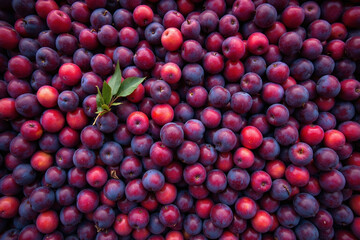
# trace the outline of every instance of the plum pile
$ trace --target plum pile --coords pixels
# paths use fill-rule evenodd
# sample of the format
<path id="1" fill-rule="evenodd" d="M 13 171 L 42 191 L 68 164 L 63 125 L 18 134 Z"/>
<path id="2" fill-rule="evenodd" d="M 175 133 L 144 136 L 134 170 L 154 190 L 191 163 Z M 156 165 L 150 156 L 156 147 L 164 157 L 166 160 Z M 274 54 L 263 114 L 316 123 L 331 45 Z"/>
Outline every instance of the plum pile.
<path id="1" fill-rule="evenodd" d="M 127 240 L 203 240 L 210 239 L 233 240 L 318 240 L 352 240 L 360 238 L 360 1 L 325 0 L 321 2 L 289 0 L 64 0 L 1 0 L 0 12 L 0 240 Z"/>

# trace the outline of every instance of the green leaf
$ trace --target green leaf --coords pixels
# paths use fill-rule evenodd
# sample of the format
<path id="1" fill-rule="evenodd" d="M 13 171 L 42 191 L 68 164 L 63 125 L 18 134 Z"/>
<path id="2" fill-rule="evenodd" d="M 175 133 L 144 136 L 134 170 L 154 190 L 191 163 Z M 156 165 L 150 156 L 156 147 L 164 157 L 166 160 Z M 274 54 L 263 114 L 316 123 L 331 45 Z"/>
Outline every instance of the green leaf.
<path id="1" fill-rule="evenodd" d="M 127 78 L 126 78 L 121 85 L 118 92 L 117 91 L 117 96 L 120 97 L 125 97 L 131 94 L 138 86 L 140 84 L 145 80 L 145 78 L 131 77 Z"/>
<path id="2" fill-rule="evenodd" d="M 111 95 L 114 96 L 115 96 L 119 89 L 121 85 L 121 81 L 122 75 L 119 64 L 119 62 L 117 62 L 116 66 L 115 71 L 108 83 L 111 88 Z"/>
<path id="3" fill-rule="evenodd" d="M 107 111 L 103 111 L 99 113 L 98 116 L 101 117 L 106 113 L 107 113 Z"/>
<path id="4" fill-rule="evenodd" d="M 108 105 L 109 105 L 112 97 L 111 92 L 112 89 L 111 88 L 106 81 L 104 81 L 102 91 L 102 95 L 104 99 L 104 103 Z"/>
<path id="5" fill-rule="evenodd" d="M 96 113 L 97 114 L 99 114 L 105 110 L 100 107 L 98 107 Z"/>
<path id="6" fill-rule="evenodd" d="M 111 105 L 113 106 L 117 106 L 122 104 L 122 102 L 116 102 Z"/>
<path id="7" fill-rule="evenodd" d="M 104 110 L 110 111 L 110 109 L 108 105 L 104 104 L 101 106 Z"/>
<path id="8" fill-rule="evenodd" d="M 101 93 L 99 88 L 98 87 L 97 85 L 96 87 L 98 92 L 96 96 L 97 107 L 99 111 L 99 107 L 100 109 L 101 107 L 105 102 L 104 101 L 104 99 Z"/>

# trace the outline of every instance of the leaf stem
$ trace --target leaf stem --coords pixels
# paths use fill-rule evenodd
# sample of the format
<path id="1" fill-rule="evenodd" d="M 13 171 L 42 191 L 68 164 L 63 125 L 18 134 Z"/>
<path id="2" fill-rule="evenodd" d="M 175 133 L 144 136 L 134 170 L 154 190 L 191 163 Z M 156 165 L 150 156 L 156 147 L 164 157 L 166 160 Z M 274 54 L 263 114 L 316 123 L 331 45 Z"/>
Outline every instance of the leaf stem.
<path id="1" fill-rule="evenodd" d="M 113 106 L 111 105 L 120 97 L 116 96 L 118 97 L 113 98 L 109 105 L 109 107 Z"/>
<path id="2" fill-rule="evenodd" d="M 99 117 L 103 115 L 103 114 L 107 112 L 105 109 L 104 111 L 103 111 L 99 113 L 98 114 L 95 119 L 92 125 L 95 125 L 97 120 L 98 120 Z"/>

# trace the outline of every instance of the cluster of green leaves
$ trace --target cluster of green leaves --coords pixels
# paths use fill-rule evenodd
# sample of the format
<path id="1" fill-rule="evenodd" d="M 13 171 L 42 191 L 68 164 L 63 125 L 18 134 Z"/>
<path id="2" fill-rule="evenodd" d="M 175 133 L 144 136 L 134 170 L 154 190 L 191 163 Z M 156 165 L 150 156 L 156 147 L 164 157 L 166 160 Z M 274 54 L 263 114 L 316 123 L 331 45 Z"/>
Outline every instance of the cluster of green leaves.
<path id="1" fill-rule="evenodd" d="M 95 124 L 98 118 L 110 111 L 111 111 L 111 107 L 116 106 L 121 104 L 121 102 L 116 102 L 119 98 L 127 96 L 134 92 L 134 91 L 146 78 L 132 77 L 127 78 L 122 82 L 122 76 L 120 68 L 119 63 L 117 63 L 114 73 L 109 81 L 110 82 L 103 81 L 102 92 L 97 85 L 97 90 L 98 92 L 96 96 L 97 108 L 97 115 L 93 124 Z"/>

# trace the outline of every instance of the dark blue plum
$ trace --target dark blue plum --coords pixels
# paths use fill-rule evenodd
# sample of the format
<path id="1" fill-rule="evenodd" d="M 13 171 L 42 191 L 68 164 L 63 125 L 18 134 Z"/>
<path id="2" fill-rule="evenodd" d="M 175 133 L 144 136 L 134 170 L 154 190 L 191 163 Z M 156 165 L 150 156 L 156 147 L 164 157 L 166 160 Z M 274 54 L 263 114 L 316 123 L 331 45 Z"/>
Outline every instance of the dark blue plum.
<path id="1" fill-rule="evenodd" d="M 53 85 L 54 87 L 56 86 L 55 81 L 58 80 L 59 82 L 60 78 L 59 79 L 58 75 L 54 75 L 52 79 L 52 75 L 51 75 L 44 71 L 39 69 L 38 69 L 34 71 L 31 77 L 31 81 L 30 82 L 31 86 L 34 90 L 38 90 L 41 87 L 45 85 Z M 61 84 L 61 88 L 57 88 L 58 90 L 60 89 L 65 90 L 66 86 L 62 83 L 59 84 Z"/>
<path id="2" fill-rule="evenodd" d="M 319 239 L 319 231 L 310 221 L 304 220 L 295 228 L 295 232 L 297 239 L 302 240 L 315 240 Z"/>
<path id="3" fill-rule="evenodd" d="M 106 231 L 100 232 L 97 233 L 95 240 L 107 240 L 118 239 L 118 236 L 115 231 L 111 229 L 107 229 Z"/>
<path id="4" fill-rule="evenodd" d="M 202 84 L 204 80 L 204 70 L 201 65 L 195 63 L 191 64 L 186 64 L 182 70 L 182 76 L 186 84 L 190 86 L 196 86 Z"/>
<path id="5" fill-rule="evenodd" d="M 57 36 L 55 44 L 56 44 L 56 48 L 59 52 L 68 56 L 72 56 L 75 51 L 77 50 L 78 46 L 78 41 L 76 37 L 68 33 L 64 33 Z M 72 58 L 69 58 L 70 61 L 72 61 Z M 62 59 L 62 56 L 59 58 Z"/>
<path id="6" fill-rule="evenodd" d="M 20 164 L 13 170 L 12 174 L 14 179 L 16 183 L 23 186 L 26 185 L 33 183 L 36 178 L 36 171 L 32 168 L 30 164 Z"/>
<path id="7" fill-rule="evenodd" d="M 266 160 L 274 160 L 279 156 L 280 152 L 280 147 L 278 143 L 274 138 L 270 137 L 265 137 L 260 147 L 259 148 L 259 153 L 260 157 Z"/>
<path id="8" fill-rule="evenodd" d="M 306 59 L 302 58 L 296 60 L 291 64 L 290 69 L 290 73 L 292 77 L 296 80 L 301 81 L 308 80 L 312 75 L 314 71 L 314 66 L 312 62 Z"/>
<path id="9" fill-rule="evenodd" d="M 29 220 L 33 219 L 37 217 L 37 212 L 32 209 L 30 202 L 28 198 L 27 198 L 23 200 L 19 206 L 19 215 L 23 218 L 27 220 Z"/>
<path id="10" fill-rule="evenodd" d="M 277 218 L 280 224 L 281 225 L 288 228 L 292 228 L 298 225 L 300 221 L 300 216 L 299 216 L 291 205 L 283 205 L 281 206 L 280 206 L 276 213 Z"/>
<path id="11" fill-rule="evenodd" d="M 271 191 L 270 189 L 270 194 L 272 198 L 276 200 L 281 201 L 288 199 L 290 197 L 292 190 L 291 186 L 286 180 L 282 179 L 277 179 L 273 181 Z"/>
<path id="12" fill-rule="evenodd" d="M 296 84 L 286 89 L 285 94 L 285 101 L 288 106 L 293 107 L 299 107 L 301 106 L 309 100 L 309 93 L 307 89 L 303 86 L 298 84 Z"/>
<path id="13" fill-rule="evenodd" d="M 229 102 L 231 97 L 230 92 L 225 88 L 221 86 L 214 86 L 210 91 L 208 95 L 208 100 L 210 105 L 217 108 L 222 108 L 226 106 Z"/>
<path id="14" fill-rule="evenodd" d="M 306 143 L 302 142 L 298 142 L 290 147 L 289 152 L 289 160 L 294 164 L 298 166 L 304 166 L 310 163 L 313 158 L 313 149 Z"/>
<path id="15" fill-rule="evenodd" d="M 141 175 L 142 171 L 142 165 L 140 160 L 135 156 L 130 155 L 130 156 L 125 157 L 121 163 L 120 168 L 120 172 L 122 176 L 126 179 L 133 179 Z"/>
<path id="16" fill-rule="evenodd" d="M 97 233 L 97 231 L 95 227 L 93 222 L 85 221 L 81 223 L 80 223 L 77 228 L 76 233 L 79 239 L 95 239 L 95 237 Z"/>
<path id="17" fill-rule="evenodd" d="M 156 80 L 151 84 L 150 91 L 150 95 L 155 102 L 160 103 L 165 103 L 169 101 L 171 94 L 171 88 L 168 83 L 162 80 Z"/>
<path id="18" fill-rule="evenodd" d="M 199 22 L 204 33 L 210 33 L 216 30 L 217 27 L 219 22 L 219 18 L 215 12 L 211 10 L 204 10 L 199 16 Z"/>
<path id="19" fill-rule="evenodd" d="M 83 75 L 81 81 L 81 86 L 84 91 L 89 94 L 95 94 L 97 93 L 97 89 L 96 86 L 98 86 L 101 91 L 103 82 L 100 76 L 99 76 L 93 72 L 88 72 L 84 74 Z"/>
<path id="20" fill-rule="evenodd" d="M 189 234 L 193 236 L 194 235 L 196 235 L 200 233 L 202 229 L 202 222 L 200 218 L 195 214 L 190 214 L 186 216 L 184 222 L 184 230 Z"/>
<path id="21" fill-rule="evenodd" d="M 73 163 L 73 155 L 75 151 L 74 149 L 68 148 L 62 147 L 64 148 L 61 148 L 57 151 L 55 156 L 56 164 L 60 167 L 64 169 L 68 169 L 74 166 Z"/>
<path id="22" fill-rule="evenodd" d="M 192 40 L 187 40 L 182 44 L 181 51 L 181 57 L 186 61 L 191 63 L 195 63 L 201 60 L 203 53 L 203 49 L 201 45 L 198 41 Z"/>
<path id="23" fill-rule="evenodd" d="M 61 110 L 65 112 L 71 112 L 75 110 L 78 107 L 79 103 L 79 97 L 75 92 L 67 90 L 66 90 L 62 92 L 61 92 L 58 97 L 58 101 L 57 102 L 60 109 Z"/>
<path id="24" fill-rule="evenodd" d="M 105 229 L 111 227 L 115 220 L 115 214 L 114 209 L 106 205 L 101 205 L 103 206 L 100 206 L 94 211 L 93 216 L 93 220 L 97 227 L 103 229 Z"/>
<path id="25" fill-rule="evenodd" d="M 13 139 L 17 136 L 16 135 L 14 132 L 10 131 L 5 131 L 1 133 L 0 134 L 0 150 L 3 151 L 9 151 L 10 144 L 12 140 Z"/>
<path id="26" fill-rule="evenodd" d="M 318 199 L 319 199 L 320 203 L 326 207 L 331 208 L 336 208 L 340 206 L 343 201 L 344 197 L 341 191 L 339 191 L 331 193 L 327 192 L 321 192 Z"/>
<path id="27" fill-rule="evenodd" d="M 90 70 L 90 61 L 94 54 L 84 48 L 79 48 L 74 52 L 73 59 L 74 64 L 78 65 L 84 73 L 85 72 Z"/>
<path id="28" fill-rule="evenodd" d="M 294 197 L 293 202 L 294 210 L 302 217 L 306 218 L 311 217 L 315 217 L 315 216 L 319 210 L 319 204 L 317 200 L 311 194 L 305 193 L 299 193 Z"/>
<path id="29" fill-rule="evenodd" d="M 72 206 L 68 206 L 61 209 L 59 216 L 60 222 L 66 226 L 69 225 L 77 225 L 80 223 L 82 216 L 82 215 L 75 205 L 70 205 Z"/>
<path id="30" fill-rule="evenodd" d="M 113 201 L 117 201 L 121 199 L 124 195 L 125 189 L 125 185 L 123 181 L 121 180 L 113 179 L 109 179 L 111 180 L 108 180 L 103 189 L 103 192 L 106 197 L 110 200 Z"/>
<path id="31" fill-rule="evenodd" d="M 230 187 L 227 187 L 224 191 L 219 194 L 219 201 L 224 204 L 229 206 L 233 205 L 236 201 L 238 199 L 239 195 L 238 191 L 235 190 Z"/>
<path id="32" fill-rule="evenodd" d="M 213 142 L 215 146 L 216 150 L 217 150 L 220 152 L 228 152 L 232 150 L 233 150 L 236 145 L 237 141 L 237 138 L 233 131 L 232 131 L 229 129 L 225 128 L 221 128 L 214 133 L 213 138 Z"/>
<path id="33" fill-rule="evenodd" d="M 30 38 L 24 38 L 20 40 L 19 45 L 19 50 L 21 54 L 25 56 L 31 60 L 35 60 L 36 54 L 36 53 L 40 47 L 39 43 L 35 40 Z"/>
<path id="34" fill-rule="evenodd" d="M 106 113 L 97 119 L 96 124 L 96 125 L 101 132 L 106 133 L 110 133 L 114 132 L 118 125 L 118 117 L 112 112 L 108 112 Z"/>
<path id="35" fill-rule="evenodd" d="M 242 90 L 243 91 L 249 94 L 255 94 L 260 92 L 262 88 L 263 84 L 261 77 L 257 74 L 253 72 L 249 72 L 245 74 L 241 79 L 240 85 Z"/>
<path id="36" fill-rule="evenodd" d="M 342 204 L 342 205 L 332 210 L 331 213 L 333 217 L 334 221 L 334 223 L 340 226 L 344 226 L 348 225 L 352 223 L 354 219 L 354 214 L 352 210 L 346 205 Z"/>
<path id="37" fill-rule="evenodd" d="M 15 107 L 17 112 L 21 115 L 27 118 L 32 118 L 41 114 L 42 110 L 42 108 L 37 99 L 35 94 L 30 93 L 26 93 L 17 97 L 15 101 Z"/>
<path id="38" fill-rule="evenodd" d="M 205 127 L 202 122 L 196 119 L 191 119 L 187 121 L 186 122 L 183 127 L 184 132 L 186 140 L 187 139 L 196 142 L 202 139 L 203 139 L 205 132 Z"/>
<path id="39" fill-rule="evenodd" d="M 120 144 L 116 142 L 110 141 L 104 144 L 100 150 L 99 155 L 100 153 L 100 158 L 104 164 L 111 166 L 115 166 L 119 164 L 122 160 L 124 155 L 123 150 Z"/>
<path id="40" fill-rule="evenodd" d="M 245 61 L 244 67 L 245 65 L 245 71 L 248 73 L 255 73 L 261 76 L 266 72 L 266 63 L 263 57 L 259 56 L 249 56 Z"/>
<path id="41" fill-rule="evenodd" d="M 75 151 L 73 157 L 73 162 L 76 167 L 83 168 L 90 168 L 95 165 L 96 157 L 95 153 L 92 151 L 88 149 L 84 148 L 80 148 Z"/>
<path id="42" fill-rule="evenodd" d="M 20 230 L 15 228 L 12 228 L 4 232 L 3 233 L 1 239 L 8 240 L 15 240 L 19 239 Z M 4 224 L 4 230 L 6 226 L 5 225 L 7 224 Z"/>
<path id="43" fill-rule="evenodd" d="M 76 191 L 74 187 L 67 185 L 57 189 L 55 194 L 57 203 L 62 206 L 68 206 L 74 203 L 76 199 L 77 189 Z M 85 178 L 85 174 L 84 172 L 84 176 Z M 78 185 L 81 187 L 83 186 Z M 70 173 L 71 169 L 70 171 L 68 173 Z M 68 174 L 69 177 L 70 174 Z"/>
<path id="44" fill-rule="evenodd" d="M 279 103 L 282 99 L 284 95 L 284 90 L 281 85 L 274 83 L 268 82 L 263 85 L 261 96 L 264 101 L 269 104 Z"/>
<path id="45" fill-rule="evenodd" d="M 161 36 L 165 29 L 163 25 L 159 23 L 155 22 L 153 22 L 146 27 L 144 32 L 145 38 L 149 43 L 155 45 L 159 45 L 161 42 Z"/>
<path id="46" fill-rule="evenodd" d="M 221 235 L 223 231 L 223 229 L 215 226 L 210 219 L 207 219 L 203 221 L 203 234 L 207 237 L 211 239 L 218 239 Z"/>
<path id="47" fill-rule="evenodd" d="M 317 77 L 323 77 L 321 76 L 332 74 L 333 71 L 335 67 L 335 63 L 333 59 L 329 56 L 325 55 L 320 55 L 314 62 L 314 75 Z"/>
<path id="48" fill-rule="evenodd" d="M 159 217 L 159 213 L 157 212 L 150 214 L 150 220 L 148 226 L 148 230 L 153 234 L 160 234 L 164 232 L 166 227 L 160 222 Z"/>
<path id="49" fill-rule="evenodd" d="M 317 82 L 316 90 L 319 96 L 323 97 L 328 98 L 336 97 L 339 93 L 341 89 L 341 86 L 339 81 L 335 76 L 329 75 L 324 75 L 326 76 L 322 76 Z"/>
<path id="50" fill-rule="evenodd" d="M 47 133 L 47 132 L 43 134 L 39 141 L 39 146 L 42 151 L 49 153 L 55 153 L 60 149 L 61 145 L 58 138 L 58 135 L 53 133 Z"/>
<path id="51" fill-rule="evenodd" d="M 293 144 L 298 140 L 299 134 L 298 129 L 295 127 L 289 124 L 286 124 L 286 125 L 279 127 L 275 128 L 274 132 L 274 136 L 276 140 L 280 145 L 284 146 L 288 146 Z"/>
<path id="52" fill-rule="evenodd" d="M 166 124 L 161 128 L 160 133 L 160 138 L 162 142 L 165 145 L 171 148 L 175 148 L 182 144 L 184 140 L 184 132 L 180 125 L 171 122 Z"/>
<path id="53" fill-rule="evenodd" d="M 146 171 L 143 176 L 142 179 L 142 183 L 145 189 L 156 192 L 157 191 L 161 190 L 165 183 L 165 178 L 163 174 L 159 171 L 155 169 L 151 169 L 147 171 Z"/>
<path id="54" fill-rule="evenodd" d="M 47 72 L 51 72 L 57 69 L 60 64 L 60 58 L 57 52 L 54 50 L 48 47 L 43 47 L 39 49 L 36 54 L 36 63 L 39 67 L 40 69 L 45 71 Z"/>
<path id="55" fill-rule="evenodd" d="M 66 179 L 66 171 L 61 168 L 56 166 L 52 166 L 46 170 L 44 177 L 45 182 L 47 185 L 48 186 L 54 188 L 58 188 L 62 186 L 65 183 Z"/>
<path id="56" fill-rule="evenodd" d="M 113 17 L 112 19 L 112 14 L 107 10 L 103 8 L 99 8 L 95 10 L 94 10 L 91 15 L 90 18 L 90 22 L 93 28 L 94 28 L 97 30 L 102 26 L 106 25 L 110 25 L 112 23 Z"/>
<path id="57" fill-rule="evenodd" d="M 331 112 L 335 117 L 338 122 L 350 121 L 355 115 L 355 109 L 354 105 L 350 102 L 342 102 L 338 101 L 340 102 L 336 102 L 334 107 L 331 110 Z"/>
<path id="58" fill-rule="evenodd" d="M 119 124 L 116 130 L 114 131 L 113 136 L 115 141 L 120 144 L 125 146 L 129 145 L 131 141 L 133 136 L 128 129 L 127 130 L 126 124 Z"/>
<path id="59" fill-rule="evenodd" d="M 275 230 L 274 235 L 274 237 L 277 239 L 296 239 L 296 236 L 293 230 L 282 226 L 280 226 Z"/>
<path id="60" fill-rule="evenodd" d="M 50 209 L 53 205 L 55 201 L 55 194 L 50 188 L 46 187 L 39 187 L 35 189 L 34 189 L 29 198 L 29 201 L 31 206 L 34 211 L 38 212 L 42 212 Z"/>
<path id="61" fill-rule="evenodd" d="M 266 120 L 272 125 L 277 126 L 281 126 L 287 123 L 289 119 L 289 115 L 290 116 L 288 108 L 281 104 L 273 104 L 267 109 L 266 114 Z"/>
<path id="62" fill-rule="evenodd" d="M 114 26 L 119 30 L 123 28 L 124 27 L 129 27 L 133 26 L 133 20 L 132 13 L 128 10 L 124 8 L 120 8 L 115 11 L 113 15 Z"/>
<path id="63" fill-rule="evenodd" d="M 174 112 L 175 118 L 176 120 L 184 123 L 189 120 L 193 118 L 194 116 L 194 111 L 192 107 L 189 104 L 185 103 L 180 103 L 174 108 Z"/>
<path id="64" fill-rule="evenodd" d="M 28 15 L 23 19 L 24 23 L 24 29 L 26 33 L 29 37 L 36 38 L 39 34 L 42 31 L 46 29 L 45 25 L 41 18 L 39 16 L 35 15 Z"/>
<path id="65" fill-rule="evenodd" d="M 26 238 L 24 237 L 29 236 L 30 239 L 35 240 L 40 240 L 44 237 L 43 236 L 38 230 L 35 224 L 31 224 L 29 225 L 28 225 L 22 229 L 19 235 L 19 239 Z"/>
<path id="66" fill-rule="evenodd" d="M 258 27 L 263 28 L 268 28 L 272 26 L 275 22 L 277 18 L 277 12 L 275 7 L 270 4 L 266 3 L 264 3 L 257 6 L 256 11 L 255 17 L 254 18 L 254 22 Z"/>
<path id="67" fill-rule="evenodd" d="M 134 54 L 130 49 L 123 46 L 120 46 L 114 50 L 113 58 L 113 62 L 115 63 L 119 63 L 120 68 L 124 68 L 132 64 L 133 62 L 133 58 Z"/>
<path id="68" fill-rule="evenodd" d="M 178 192 L 176 200 L 176 205 L 182 213 L 183 212 L 188 212 L 193 208 L 194 204 L 194 200 L 190 193 L 188 191 L 184 190 Z"/>
<path id="69" fill-rule="evenodd" d="M 319 113 L 317 105 L 313 102 L 311 101 L 307 101 L 309 102 L 304 103 L 302 107 L 296 109 L 296 110 L 294 113 L 295 118 L 301 123 L 305 124 L 309 124 L 312 123 L 318 119 Z"/>
<path id="70" fill-rule="evenodd" d="M 248 172 L 246 170 L 238 168 L 233 168 L 228 172 L 227 176 L 227 180 L 230 187 L 235 190 L 239 191 L 243 190 L 247 188 L 250 182 L 250 176 Z"/>
<path id="71" fill-rule="evenodd" d="M 192 164 L 199 160 L 200 154 L 200 149 L 198 145 L 194 142 L 190 141 L 184 141 L 179 147 L 177 151 L 177 156 L 179 160 L 187 164 Z"/>
<path id="72" fill-rule="evenodd" d="M 309 39 L 310 38 L 316 38 L 320 40 L 321 42 L 324 41 L 325 41 L 330 37 L 331 33 L 331 28 L 332 30 L 330 23 L 327 21 L 322 19 L 318 19 L 309 24 L 309 25 L 307 29 Z"/>

